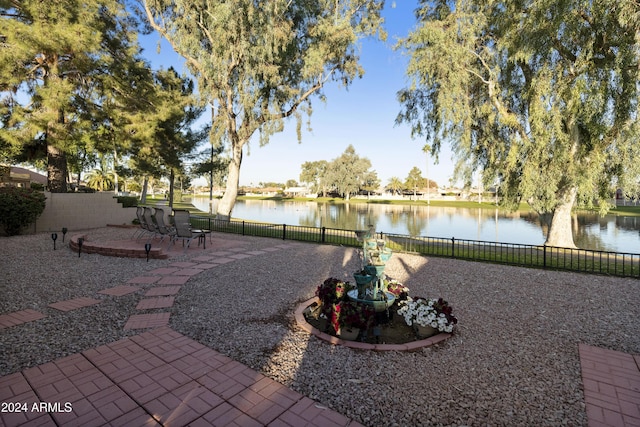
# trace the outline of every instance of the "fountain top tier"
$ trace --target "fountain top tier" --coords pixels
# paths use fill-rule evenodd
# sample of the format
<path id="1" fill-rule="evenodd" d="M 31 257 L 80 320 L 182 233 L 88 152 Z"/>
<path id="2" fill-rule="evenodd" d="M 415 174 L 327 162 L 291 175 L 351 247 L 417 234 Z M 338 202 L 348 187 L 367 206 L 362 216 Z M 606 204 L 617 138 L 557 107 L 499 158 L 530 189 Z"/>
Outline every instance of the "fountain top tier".
<path id="1" fill-rule="evenodd" d="M 375 229 L 371 225 L 368 230 L 359 230 L 355 231 L 358 241 L 362 243 L 362 251 L 361 255 L 362 263 L 362 270 L 354 274 L 357 285 L 357 289 L 348 292 L 349 298 L 354 301 L 367 304 L 372 305 L 376 311 L 384 311 L 394 303 L 395 296 L 386 290 L 384 269 L 387 261 L 391 258 L 392 252 L 387 246 L 384 240 L 375 238 Z M 368 273 L 363 276 L 362 272 Z"/>

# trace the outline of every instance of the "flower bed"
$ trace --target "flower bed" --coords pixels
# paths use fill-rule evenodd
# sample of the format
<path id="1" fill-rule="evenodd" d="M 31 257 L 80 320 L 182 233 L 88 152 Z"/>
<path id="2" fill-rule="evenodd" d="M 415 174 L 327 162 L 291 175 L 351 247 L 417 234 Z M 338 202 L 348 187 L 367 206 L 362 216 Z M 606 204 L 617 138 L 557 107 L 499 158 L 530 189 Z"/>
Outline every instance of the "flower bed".
<path id="1" fill-rule="evenodd" d="M 397 301 L 384 312 L 376 313 L 370 305 L 349 300 L 347 292 L 355 287 L 349 283 L 333 278 L 328 278 L 316 290 L 317 301 L 306 307 L 303 312 L 305 322 L 320 332 L 331 336 L 338 337 L 341 328 L 360 328 L 360 333 L 357 339 L 360 342 L 374 344 L 404 344 L 417 341 L 422 339 L 413 326 L 417 324 L 430 324 L 435 321 L 439 333 L 451 333 L 457 320 L 453 315 L 451 307 L 443 300 L 427 300 L 423 298 L 417 298 L 413 301 L 408 295 L 409 289 L 397 281 L 392 279 L 385 280 L 384 285 L 386 291 L 392 293 L 397 297 Z M 423 316 L 421 310 L 419 318 L 409 307 L 422 307 L 422 300 L 431 311 Z"/>

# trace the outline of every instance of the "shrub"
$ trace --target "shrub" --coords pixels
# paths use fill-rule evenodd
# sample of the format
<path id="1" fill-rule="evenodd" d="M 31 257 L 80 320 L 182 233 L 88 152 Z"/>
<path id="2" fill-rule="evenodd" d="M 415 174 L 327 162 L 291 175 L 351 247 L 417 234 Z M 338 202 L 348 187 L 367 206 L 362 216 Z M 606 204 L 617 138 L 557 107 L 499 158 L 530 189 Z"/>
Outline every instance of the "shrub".
<path id="1" fill-rule="evenodd" d="M 7 235 L 11 236 L 19 234 L 23 228 L 32 223 L 44 212 L 46 198 L 42 192 L 30 188 L 8 187 L 0 187 L 0 224 L 4 229 Z"/>
<path id="2" fill-rule="evenodd" d="M 134 196 L 118 196 L 116 197 L 119 204 L 120 202 L 124 208 L 131 207 L 136 207 L 138 204 L 138 198 Z"/>

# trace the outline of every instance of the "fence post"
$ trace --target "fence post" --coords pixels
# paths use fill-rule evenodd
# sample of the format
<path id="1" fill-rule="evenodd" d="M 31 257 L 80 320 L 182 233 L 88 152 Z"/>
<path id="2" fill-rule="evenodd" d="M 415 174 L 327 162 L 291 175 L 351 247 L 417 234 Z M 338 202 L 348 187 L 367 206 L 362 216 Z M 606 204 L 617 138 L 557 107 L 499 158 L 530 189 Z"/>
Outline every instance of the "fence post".
<path id="1" fill-rule="evenodd" d="M 245 233 L 245 222 L 243 219 L 242 224 L 242 234 L 244 237 Z"/>
<path id="2" fill-rule="evenodd" d="M 324 227 L 321 227 L 321 242 L 324 243 L 325 243 L 326 233 L 326 227 L 322 226 Z"/>
<path id="3" fill-rule="evenodd" d="M 547 253 L 546 249 L 547 247 L 545 243 L 543 246 L 543 269 L 546 269 L 547 262 L 546 264 Z"/>
<path id="4" fill-rule="evenodd" d="M 452 258 L 455 258 L 455 237 L 453 237 L 451 238 L 452 244 L 451 249 L 452 249 L 451 253 Z"/>
<path id="5" fill-rule="evenodd" d="M 282 240 L 286 240 L 286 224 L 283 224 L 283 229 Z"/>

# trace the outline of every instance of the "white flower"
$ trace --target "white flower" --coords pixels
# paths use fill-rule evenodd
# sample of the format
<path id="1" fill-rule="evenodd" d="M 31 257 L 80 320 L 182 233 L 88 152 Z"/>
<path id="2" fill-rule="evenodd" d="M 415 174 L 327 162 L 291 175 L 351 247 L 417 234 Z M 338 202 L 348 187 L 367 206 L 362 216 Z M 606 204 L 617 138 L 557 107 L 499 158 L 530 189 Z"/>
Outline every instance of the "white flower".
<path id="1" fill-rule="evenodd" d="M 434 299 L 419 299 L 417 300 L 410 299 L 400 302 L 400 307 L 397 312 L 405 321 L 408 326 L 412 326 L 414 324 L 422 326 L 430 326 L 437 329 L 442 332 L 451 332 L 453 328 L 453 324 L 449 324 L 449 321 L 444 313 L 439 313 L 435 305 L 438 300 Z"/>

